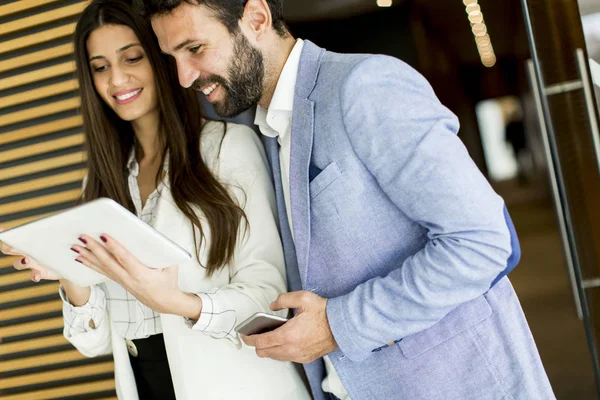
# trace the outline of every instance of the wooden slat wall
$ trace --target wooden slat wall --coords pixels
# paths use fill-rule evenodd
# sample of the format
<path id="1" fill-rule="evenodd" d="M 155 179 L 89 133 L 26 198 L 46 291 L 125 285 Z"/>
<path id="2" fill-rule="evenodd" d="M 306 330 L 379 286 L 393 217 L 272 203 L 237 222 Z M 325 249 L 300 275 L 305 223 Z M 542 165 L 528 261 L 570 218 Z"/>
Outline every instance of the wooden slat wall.
<path id="1" fill-rule="evenodd" d="M 74 70 L 72 36 L 77 18 L 88 2 L 79 0 L 10 0 L 0 2 L 0 227 L 13 227 L 45 216 L 74 205 L 80 194 L 81 181 L 85 173 L 83 145 L 82 120 L 78 112 L 80 104 Z M 83 356 L 63 338 L 62 302 L 58 295 L 56 282 L 33 283 L 29 279 L 29 273 L 16 271 L 11 267 L 15 257 L 0 257 L 0 400 L 71 399 L 116 399 L 112 360 L 110 356 L 92 359 Z"/>

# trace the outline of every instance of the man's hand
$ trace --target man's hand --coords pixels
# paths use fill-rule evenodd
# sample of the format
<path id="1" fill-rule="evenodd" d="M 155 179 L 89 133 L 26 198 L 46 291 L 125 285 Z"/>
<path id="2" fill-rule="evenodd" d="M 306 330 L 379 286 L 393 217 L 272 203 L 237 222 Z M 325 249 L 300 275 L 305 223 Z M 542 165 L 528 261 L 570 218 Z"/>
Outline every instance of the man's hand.
<path id="1" fill-rule="evenodd" d="M 75 259 L 88 267 L 106 276 L 121 285 L 138 300 L 150 308 L 158 312 L 184 316 L 196 321 L 200 317 L 202 302 L 198 296 L 182 292 L 178 285 L 178 266 L 161 269 L 150 268 L 140 262 L 119 243 L 113 238 L 105 234 L 100 237 L 105 242 L 106 248 L 89 236 L 83 234 L 79 240 L 87 246 L 74 245 L 73 249 L 81 255 Z"/>
<path id="2" fill-rule="evenodd" d="M 309 291 L 300 291 L 280 295 L 276 301 L 271 304 L 270 308 L 275 311 L 287 308 L 297 308 L 297 314 L 284 325 L 273 331 L 263 334 L 241 337 L 247 345 L 255 347 L 257 355 L 262 358 L 269 358 L 282 361 L 290 361 L 307 364 L 339 348 L 333 336 L 327 319 L 326 310 L 327 299 L 321 297 Z"/>

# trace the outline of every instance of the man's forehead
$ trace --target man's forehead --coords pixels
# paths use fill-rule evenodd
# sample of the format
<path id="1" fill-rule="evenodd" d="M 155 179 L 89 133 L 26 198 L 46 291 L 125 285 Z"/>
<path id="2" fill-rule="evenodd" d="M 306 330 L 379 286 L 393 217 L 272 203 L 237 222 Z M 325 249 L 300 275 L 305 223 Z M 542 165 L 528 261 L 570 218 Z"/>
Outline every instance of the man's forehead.
<path id="1" fill-rule="evenodd" d="M 183 36 L 187 36 L 195 31 L 194 27 L 189 16 L 170 13 L 171 14 L 163 14 L 152 17 L 151 22 L 152 27 L 159 41 L 161 47 L 163 51 L 170 50 L 176 46 Z"/>
<path id="2" fill-rule="evenodd" d="M 184 3 L 168 14 L 162 14 L 156 15 L 151 18 L 151 23 L 157 37 L 163 50 L 172 50 L 182 42 L 187 40 L 193 36 L 199 39 L 203 32 L 208 33 L 216 28 L 214 25 L 218 20 L 214 19 L 213 12 L 204 6 L 192 5 Z"/>

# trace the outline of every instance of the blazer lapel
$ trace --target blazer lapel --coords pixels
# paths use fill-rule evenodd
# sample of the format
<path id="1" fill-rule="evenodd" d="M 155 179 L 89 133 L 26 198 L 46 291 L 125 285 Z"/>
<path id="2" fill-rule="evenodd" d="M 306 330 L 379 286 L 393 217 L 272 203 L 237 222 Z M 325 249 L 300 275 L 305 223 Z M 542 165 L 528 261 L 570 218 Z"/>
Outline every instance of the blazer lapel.
<path id="1" fill-rule="evenodd" d="M 290 196 L 295 246 L 301 280 L 306 285 L 310 239 L 310 209 L 309 186 L 309 168 L 312 152 L 314 129 L 314 102 L 308 98 L 314 88 L 321 61 L 325 50 L 318 47 L 309 41 L 305 41 L 300 61 L 295 90 L 291 134 L 290 181 Z"/>

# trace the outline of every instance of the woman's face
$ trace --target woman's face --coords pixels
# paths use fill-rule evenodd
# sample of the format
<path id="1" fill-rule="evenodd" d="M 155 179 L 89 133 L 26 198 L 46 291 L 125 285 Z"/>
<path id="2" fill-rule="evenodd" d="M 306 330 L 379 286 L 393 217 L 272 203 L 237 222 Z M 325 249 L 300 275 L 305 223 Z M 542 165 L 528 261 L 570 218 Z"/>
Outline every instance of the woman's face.
<path id="1" fill-rule="evenodd" d="M 121 25 L 105 25 L 98 28 L 91 33 L 86 44 L 89 57 L 89 65 L 95 88 L 99 95 L 121 119 L 132 122 L 140 118 L 153 114 L 158 107 L 153 70 L 142 46 L 131 28 Z"/>

